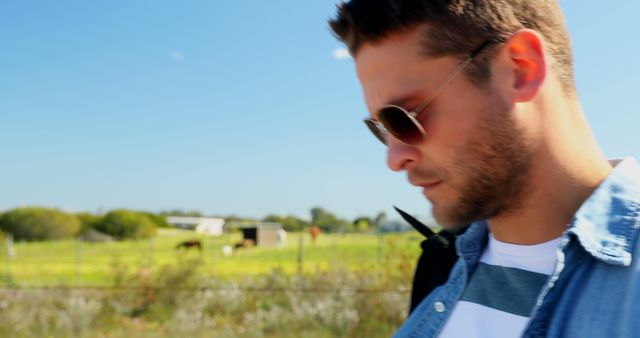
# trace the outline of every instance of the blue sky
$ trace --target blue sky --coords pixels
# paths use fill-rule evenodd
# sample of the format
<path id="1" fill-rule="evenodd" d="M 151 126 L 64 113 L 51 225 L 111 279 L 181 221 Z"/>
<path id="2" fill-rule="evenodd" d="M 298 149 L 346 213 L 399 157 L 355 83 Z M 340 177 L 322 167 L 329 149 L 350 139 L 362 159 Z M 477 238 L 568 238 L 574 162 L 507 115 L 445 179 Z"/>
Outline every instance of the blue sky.
<path id="1" fill-rule="evenodd" d="M 0 210 L 23 205 L 38 205 L 96 212 L 121 207 L 154 211 L 178 208 L 211 214 L 262 217 L 268 213 L 306 215 L 312 206 L 320 206 L 348 218 L 390 210 L 394 203 L 416 214 L 427 215 L 430 209 L 418 189 L 407 184 L 405 176 L 386 169 L 384 148 L 373 140 L 361 121 L 366 112 L 351 60 L 335 58 L 334 51 L 341 46 L 331 35 L 325 21 L 333 15 L 336 1 L 215 1 L 132 0 L 128 1 L 51 1 L 7 0 L 0 2 L 0 121 L 2 128 L 0 135 Z M 616 2 L 617 8 L 607 8 L 597 1 L 564 1 L 564 6 L 573 40 L 578 85 L 583 106 L 603 149 L 611 157 L 640 155 L 637 130 L 640 122 L 636 100 L 640 73 L 637 18 L 640 2 L 631 1 Z"/>

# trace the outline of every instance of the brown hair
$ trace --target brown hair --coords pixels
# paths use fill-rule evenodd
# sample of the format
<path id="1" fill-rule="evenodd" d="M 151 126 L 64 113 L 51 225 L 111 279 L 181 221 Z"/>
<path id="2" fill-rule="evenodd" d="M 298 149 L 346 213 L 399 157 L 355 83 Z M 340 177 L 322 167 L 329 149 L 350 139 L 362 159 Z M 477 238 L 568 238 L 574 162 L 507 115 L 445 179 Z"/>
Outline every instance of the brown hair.
<path id="1" fill-rule="evenodd" d="M 424 51 L 427 56 L 434 57 L 449 55 L 467 54 L 485 41 L 504 42 L 516 31 L 523 28 L 533 29 L 544 37 L 547 49 L 552 58 L 551 64 L 566 93 L 575 94 L 575 86 L 570 41 L 563 14 L 556 0 L 352 0 L 338 5 L 337 17 L 329 23 L 336 37 L 346 44 L 352 55 L 356 55 L 360 47 L 365 43 L 377 44 L 391 33 L 415 28 L 421 25 L 428 25 L 424 39 Z M 467 73 L 473 80 L 483 81 L 489 78 L 488 66 L 480 59 Z"/>

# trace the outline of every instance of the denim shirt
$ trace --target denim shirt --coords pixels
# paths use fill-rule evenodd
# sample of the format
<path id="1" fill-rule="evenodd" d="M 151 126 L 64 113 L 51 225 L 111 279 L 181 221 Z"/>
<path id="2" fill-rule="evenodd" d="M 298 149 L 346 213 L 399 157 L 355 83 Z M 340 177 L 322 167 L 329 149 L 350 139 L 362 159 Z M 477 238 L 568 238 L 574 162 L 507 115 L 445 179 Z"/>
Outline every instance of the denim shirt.
<path id="1" fill-rule="evenodd" d="M 522 337 L 613 338 L 623 338 L 640 337 L 640 246 L 637 239 L 640 226 L 640 167 L 634 159 L 629 158 L 622 161 L 614 161 L 615 167 L 609 176 L 602 182 L 577 211 L 571 223 L 563 234 L 561 244 L 557 251 L 558 259 L 554 270 L 541 291 Z M 450 274 L 448 281 L 426 297 L 396 333 L 394 337 L 437 337 L 444 324 L 464 290 L 471 274 L 477 265 L 488 239 L 488 228 L 485 220 L 473 224 L 455 243 L 459 257 Z"/>

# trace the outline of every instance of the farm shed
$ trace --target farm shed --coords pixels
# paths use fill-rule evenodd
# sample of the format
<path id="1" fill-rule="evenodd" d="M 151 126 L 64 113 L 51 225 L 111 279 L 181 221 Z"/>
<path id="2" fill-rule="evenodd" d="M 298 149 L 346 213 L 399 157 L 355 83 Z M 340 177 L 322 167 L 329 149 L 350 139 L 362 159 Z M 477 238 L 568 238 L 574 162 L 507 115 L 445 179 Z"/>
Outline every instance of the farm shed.
<path id="1" fill-rule="evenodd" d="M 257 246 L 268 247 L 275 247 L 284 245 L 286 241 L 286 233 L 280 223 L 266 222 L 259 222 L 240 226 L 239 228 L 242 232 L 243 236 L 243 240 L 252 240 Z"/>
<path id="2" fill-rule="evenodd" d="M 219 236 L 223 234 L 223 227 L 225 222 L 223 218 L 192 217 L 172 216 L 167 217 L 167 223 L 168 223 L 178 228 L 190 230 L 194 230 L 195 232 L 209 235 L 214 236 Z"/>

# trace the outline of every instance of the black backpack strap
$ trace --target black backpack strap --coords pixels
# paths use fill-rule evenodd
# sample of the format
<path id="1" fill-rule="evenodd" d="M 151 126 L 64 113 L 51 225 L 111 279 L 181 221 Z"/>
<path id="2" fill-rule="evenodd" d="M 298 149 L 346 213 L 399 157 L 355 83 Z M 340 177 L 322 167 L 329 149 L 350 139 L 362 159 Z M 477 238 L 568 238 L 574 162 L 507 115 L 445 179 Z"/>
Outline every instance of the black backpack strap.
<path id="1" fill-rule="evenodd" d="M 421 242 L 422 252 L 418 262 L 414 276 L 411 297 L 411 301 L 409 313 L 411 313 L 424 298 L 435 288 L 445 283 L 453 266 L 458 259 L 455 246 L 456 235 L 443 229 L 439 233 L 435 233 L 425 225 L 407 213 L 394 206 L 394 207 L 403 218 L 419 232 L 427 238 Z"/>
<path id="2" fill-rule="evenodd" d="M 428 238 L 434 235 L 434 232 L 428 227 L 409 214 L 395 206 L 394 207 L 394 208 L 402 217 L 407 222 L 425 237 Z"/>

